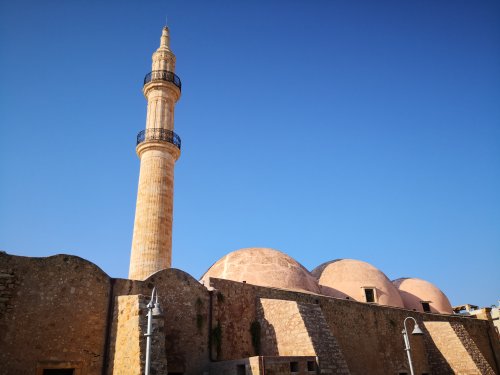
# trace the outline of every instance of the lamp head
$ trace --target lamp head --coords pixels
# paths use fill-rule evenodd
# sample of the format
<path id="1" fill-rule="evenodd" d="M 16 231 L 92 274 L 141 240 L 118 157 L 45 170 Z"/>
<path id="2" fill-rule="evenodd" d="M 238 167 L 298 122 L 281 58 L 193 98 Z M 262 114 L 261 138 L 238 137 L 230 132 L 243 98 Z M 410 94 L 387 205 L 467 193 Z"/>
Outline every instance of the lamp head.
<path id="1" fill-rule="evenodd" d="M 159 303 L 157 301 L 154 305 L 154 306 L 151 313 L 153 318 L 161 318 L 165 315 L 163 315 L 163 311 L 161 308 Z"/>
<path id="2" fill-rule="evenodd" d="M 412 332 L 412 335 L 423 335 L 423 331 L 421 329 L 418 324 L 415 324 L 414 328 Z"/>

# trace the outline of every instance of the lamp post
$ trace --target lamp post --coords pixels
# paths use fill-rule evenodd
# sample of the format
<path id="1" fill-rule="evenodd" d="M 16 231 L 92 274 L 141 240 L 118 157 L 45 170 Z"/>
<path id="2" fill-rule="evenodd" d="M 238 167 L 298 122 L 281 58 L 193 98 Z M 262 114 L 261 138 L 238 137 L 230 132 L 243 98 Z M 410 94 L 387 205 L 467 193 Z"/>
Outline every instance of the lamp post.
<path id="1" fill-rule="evenodd" d="M 145 375 L 150 375 L 151 350 L 152 325 L 152 320 L 155 318 L 159 318 L 163 316 L 163 313 L 158 300 L 158 295 L 155 288 L 153 288 L 151 299 L 147 306 L 148 312 L 147 331 L 145 335 L 146 337 L 146 356 L 145 371 Z"/>
<path id="2" fill-rule="evenodd" d="M 406 325 L 406 320 L 410 319 L 414 321 L 414 328 L 412 332 L 412 335 L 423 335 L 423 333 L 414 317 L 406 317 L 403 324 L 404 328 L 402 332 L 404 340 L 405 346 L 405 350 L 407 354 L 410 370 L 411 375 L 414 375 L 413 365 L 412 364 L 410 343 L 409 339 L 408 332 Z"/>

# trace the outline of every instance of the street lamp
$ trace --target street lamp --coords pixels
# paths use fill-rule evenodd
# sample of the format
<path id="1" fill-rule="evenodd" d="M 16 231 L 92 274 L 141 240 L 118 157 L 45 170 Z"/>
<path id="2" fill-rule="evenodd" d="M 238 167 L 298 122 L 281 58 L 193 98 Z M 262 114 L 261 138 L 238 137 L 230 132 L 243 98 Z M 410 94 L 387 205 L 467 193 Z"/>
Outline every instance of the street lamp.
<path id="1" fill-rule="evenodd" d="M 145 335 L 146 337 L 146 356 L 145 371 L 145 375 L 150 375 L 151 350 L 152 325 L 152 319 L 159 318 L 163 317 L 163 313 L 158 300 L 158 295 L 155 288 L 153 288 L 151 299 L 147 305 L 148 313 L 147 331 Z"/>
<path id="2" fill-rule="evenodd" d="M 407 354 L 410 370 L 411 375 L 415 375 L 414 374 L 410 350 L 411 351 L 409 338 L 408 333 L 406 326 L 406 321 L 411 318 L 414 322 L 414 328 L 412 332 L 412 335 L 423 335 L 423 333 L 418 324 L 416 320 L 412 317 L 407 317 L 404 321 L 404 328 L 402 332 L 404 340 L 405 346 L 405 350 Z"/>

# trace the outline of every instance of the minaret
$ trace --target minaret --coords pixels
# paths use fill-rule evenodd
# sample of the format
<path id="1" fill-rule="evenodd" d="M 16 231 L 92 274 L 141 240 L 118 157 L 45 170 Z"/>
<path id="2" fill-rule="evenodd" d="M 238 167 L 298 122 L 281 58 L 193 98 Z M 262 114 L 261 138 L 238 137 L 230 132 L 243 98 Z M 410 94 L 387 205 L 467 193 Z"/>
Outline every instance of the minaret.
<path id="1" fill-rule="evenodd" d="M 175 68 L 175 56 L 170 49 L 169 36 L 169 28 L 163 27 L 160 46 L 152 55 L 152 72 L 146 75 L 144 82 L 143 92 L 148 102 L 147 107 L 146 129 L 138 133 L 136 152 L 140 159 L 140 171 L 129 273 L 129 279 L 144 279 L 153 273 L 171 266 L 173 201 L 174 165 L 180 154 L 181 141 L 178 135 L 174 133 L 174 107 L 181 94 L 181 82 L 178 76 L 174 74 Z"/>

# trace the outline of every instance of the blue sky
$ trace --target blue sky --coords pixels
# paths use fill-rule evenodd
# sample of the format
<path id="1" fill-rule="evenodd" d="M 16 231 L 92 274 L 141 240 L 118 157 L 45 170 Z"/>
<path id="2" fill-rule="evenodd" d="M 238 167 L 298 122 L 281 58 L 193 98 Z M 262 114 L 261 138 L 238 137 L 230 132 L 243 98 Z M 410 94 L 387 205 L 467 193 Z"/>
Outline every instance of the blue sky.
<path id="1" fill-rule="evenodd" d="M 183 143 L 182 155 L 176 165 L 173 264 L 198 278 L 211 264 L 230 251 L 246 247 L 272 247 L 284 251 L 310 269 L 330 259 L 345 258 L 363 259 L 384 271 L 390 279 L 409 276 L 425 278 L 442 288 L 454 304 L 471 303 L 490 306 L 500 297 L 500 67 L 500 3 L 496 1 L 159 1 L 18 1 L 0 2 L 0 121 L 3 137 L 0 153 L 0 248 L 14 254 L 40 257 L 64 252 L 89 259 L 113 277 L 127 277 L 139 168 L 134 136 L 145 127 L 146 102 L 141 92 L 143 76 L 150 71 L 151 54 L 157 47 L 166 14 L 171 29 L 173 49 L 177 56 L 177 73 L 183 81 L 183 95 L 177 106 L 175 128 Z"/>

